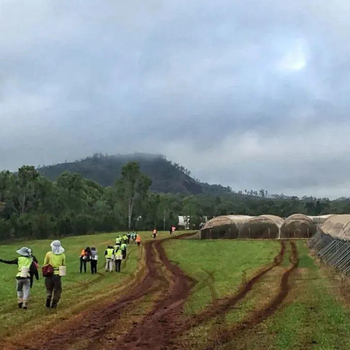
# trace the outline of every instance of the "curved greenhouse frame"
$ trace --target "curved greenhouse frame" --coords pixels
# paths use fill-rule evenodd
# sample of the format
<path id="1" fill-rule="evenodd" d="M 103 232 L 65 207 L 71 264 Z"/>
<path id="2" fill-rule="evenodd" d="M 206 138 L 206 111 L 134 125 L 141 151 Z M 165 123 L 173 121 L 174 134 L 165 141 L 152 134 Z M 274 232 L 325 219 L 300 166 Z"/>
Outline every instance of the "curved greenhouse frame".
<path id="1" fill-rule="evenodd" d="M 250 216 L 238 215 L 229 215 L 223 216 L 216 217 L 208 221 L 204 227 L 200 232 L 201 239 L 235 239 L 238 237 L 240 229 L 246 221 L 250 219 Z"/>
<path id="2" fill-rule="evenodd" d="M 342 214 L 344 215 L 333 215 L 328 218 L 320 227 L 321 232 L 322 232 L 331 236 L 335 237 L 339 237 L 339 236 L 345 228 L 350 222 L 350 215 L 346 214 Z"/>
<path id="3" fill-rule="evenodd" d="M 317 229 L 316 225 L 311 218 L 303 214 L 293 214 L 286 219 L 283 224 L 281 228 L 281 234 L 280 238 L 286 238 L 284 239 L 293 238 L 310 238 L 316 233 Z"/>
<path id="4" fill-rule="evenodd" d="M 240 231 L 239 238 L 265 239 L 273 239 L 280 238 L 281 230 L 284 220 L 280 217 L 273 215 L 262 215 L 260 216 L 254 217 L 247 221 L 242 227 Z"/>

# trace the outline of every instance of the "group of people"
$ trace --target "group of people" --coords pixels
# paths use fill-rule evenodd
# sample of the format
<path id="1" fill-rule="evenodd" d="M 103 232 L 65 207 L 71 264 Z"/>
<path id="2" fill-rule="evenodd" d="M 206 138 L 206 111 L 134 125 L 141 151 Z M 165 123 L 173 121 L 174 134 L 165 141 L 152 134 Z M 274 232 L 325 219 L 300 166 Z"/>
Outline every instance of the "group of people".
<path id="1" fill-rule="evenodd" d="M 131 241 L 135 243 L 139 246 L 141 243 L 141 236 L 134 232 L 116 237 L 116 241 L 114 246 L 110 245 L 106 248 L 105 255 L 106 263 L 105 268 L 106 272 L 113 272 L 113 265 L 115 265 L 115 272 L 121 272 L 121 266 L 122 260 L 127 258 L 127 248 Z"/>
<path id="2" fill-rule="evenodd" d="M 96 274 L 97 272 L 98 257 L 97 250 L 95 247 L 85 247 L 87 248 L 83 249 L 80 255 L 80 272 L 81 274 L 83 269 L 84 269 L 85 274 L 87 269 L 86 267 L 89 262 L 91 266 L 91 274 Z"/>
<path id="3" fill-rule="evenodd" d="M 119 235 L 116 239 L 115 245 L 109 245 L 105 251 L 106 265 L 106 271 L 113 271 L 113 264 L 115 264 L 115 271 L 120 273 L 121 265 L 121 260 L 126 259 L 127 249 L 127 245 L 131 243 L 131 242 L 135 243 L 139 246 L 141 243 L 141 236 L 135 232 L 130 232 L 123 235 Z M 97 249 L 94 247 L 86 247 L 81 251 L 80 258 L 80 273 L 87 272 L 87 264 L 90 263 L 91 269 L 91 274 L 97 274 L 98 256 Z"/>
<path id="4" fill-rule="evenodd" d="M 115 245 L 109 245 L 106 250 L 104 256 L 105 254 L 106 263 L 105 268 L 106 272 L 113 271 L 113 265 L 115 265 L 115 271 L 120 273 L 121 267 L 121 263 L 123 259 L 126 259 L 127 255 L 127 247 L 131 242 L 135 243 L 139 246 L 141 243 L 141 236 L 135 232 L 130 232 L 123 235 L 119 235 L 116 239 Z M 94 247 L 86 247 L 81 251 L 80 258 L 80 273 L 87 272 L 87 264 L 90 263 L 91 269 L 91 274 L 97 274 L 98 256 L 97 249 Z"/>
<path id="5" fill-rule="evenodd" d="M 46 308 L 56 308 L 61 297 L 62 291 L 62 284 L 61 277 L 66 276 L 66 261 L 65 250 L 58 239 L 50 243 L 51 250 L 46 253 L 43 263 L 42 274 L 45 278 L 46 296 Z M 18 308 L 26 310 L 28 307 L 28 302 L 30 294 L 30 289 L 33 287 L 34 277 L 39 281 L 39 266 L 37 258 L 33 254 L 33 250 L 27 247 L 23 247 L 17 251 L 18 257 L 12 260 L 8 260 L 0 259 L 1 264 L 2 263 L 18 266 L 16 277 L 16 287 L 18 303 Z M 140 246 L 141 242 L 141 236 L 133 231 L 117 237 L 114 246 L 109 245 L 105 252 L 106 263 L 105 268 L 106 271 L 113 271 L 113 265 L 115 265 L 115 271 L 120 273 L 122 260 L 127 258 L 127 254 L 128 244 L 134 243 Z M 85 272 L 87 263 L 91 264 L 91 274 L 97 274 L 98 255 L 96 247 L 87 247 L 80 253 L 80 273 Z M 156 230 L 155 235 L 158 235 Z"/>
<path id="6" fill-rule="evenodd" d="M 65 250 L 62 246 L 60 241 L 56 240 L 50 244 L 51 248 L 45 256 L 42 271 L 45 278 L 46 296 L 46 308 L 56 308 L 61 297 L 62 289 L 61 276 L 65 275 L 66 258 L 64 254 Z M 16 277 L 16 287 L 18 303 L 18 308 L 26 310 L 28 307 L 28 302 L 30 294 L 30 290 L 33 285 L 34 277 L 39 281 L 39 267 L 37 258 L 33 255 L 33 251 L 27 247 L 23 247 L 17 251 L 18 257 L 12 260 L 6 260 L 0 259 L 0 262 L 7 264 L 18 266 Z"/>
<path id="7" fill-rule="evenodd" d="M 135 232 L 131 232 L 126 235 L 126 236 L 128 240 L 128 244 L 130 244 L 130 242 L 136 243 L 139 246 L 141 243 L 141 236 Z"/>
<path id="8" fill-rule="evenodd" d="M 154 240 L 155 239 L 158 237 L 158 232 L 157 228 L 154 228 L 152 232 L 152 236 Z M 176 231 L 176 227 L 175 226 L 171 226 L 169 230 L 170 235 L 171 235 Z"/>

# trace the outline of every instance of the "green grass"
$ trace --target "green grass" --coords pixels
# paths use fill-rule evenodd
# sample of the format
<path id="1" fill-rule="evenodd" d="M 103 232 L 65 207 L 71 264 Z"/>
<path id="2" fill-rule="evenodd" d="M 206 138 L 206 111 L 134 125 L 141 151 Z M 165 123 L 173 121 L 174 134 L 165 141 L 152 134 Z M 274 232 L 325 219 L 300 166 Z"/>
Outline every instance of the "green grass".
<path id="1" fill-rule="evenodd" d="M 337 349 L 350 350 L 350 310 L 340 302 L 336 295 L 334 281 L 326 276 L 322 268 L 318 267 L 313 258 L 309 256 L 305 241 L 297 241 L 299 256 L 299 267 L 296 272 L 291 278 L 291 291 L 284 304 L 275 314 L 245 334 L 239 342 L 246 349 L 264 348 L 278 350 L 305 349 L 332 350 Z M 173 241 L 166 244 L 167 254 L 175 262 L 190 276 L 199 281 L 186 305 L 186 313 L 190 315 L 201 311 L 211 303 L 214 296 L 218 298 L 234 293 L 243 280 L 249 277 L 258 269 L 272 260 L 279 250 L 279 244 L 275 241 Z M 239 323 L 261 304 L 266 302 L 271 296 L 265 287 L 267 283 L 278 286 L 283 270 L 289 266 L 290 248 L 288 244 L 285 258 L 275 274 L 272 272 L 265 276 L 240 303 L 237 308 L 229 311 L 224 317 L 226 325 Z M 183 337 L 184 343 L 194 349 L 203 347 L 218 327 L 217 318 L 213 319 L 193 329 L 188 335 Z M 222 348 L 232 348 L 234 342 L 226 344 Z M 210 289 L 209 276 L 213 276 Z"/>
<path id="2" fill-rule="evenodd" d="M 291 291 L 282 307 L 272 316 L 248 332 L 245 349 L 263 348 L 277 350 L 306 349 L 328 350 L 337 349 L 350 349 L 350 311 L 338 300 L 334 282 L 314 261 L 309 255 L 304 241 L 298 241 L 299 267 L 291 277 Z M 0 264 L 0 338 L 9 335 L 14 335 L 20 326 L 22 332 L 31 327 L 31 320 L 35 320 L 35 324 L 43 324 L 70 317 L 84 308 L 96 305 L 103 299 L 109 298 L 103 294 L 113 293 L 116 287 L 124 283 L 136 270 L 140 257 L 138 248 L 134 245 L 129 246 L 130 257 L 120 274 L 104 272 L 104 251 L 108 243 L 113 244 L 117 233 L 63 238 L 62 243 L 66 249 L 67 261 L 67 277 L 63 278 L 63 295 L 58 311 L 53 313 L 45 309 L 45 288 L 43 279 L 35 283 L 31 295 L 29 310 L 25 312 L 16 308 L 15 276 L 17 271 L 16 266 Z M 171 262 L 179 265 L 183 271 L 197 282 L 185 306 L 185 313 L 190 316 L 203 310 L 217 298 L 221 298 L 235 293 L 243 282 L 251 277 L 258 269 L 270 263 L 280 250 L 280 244 L 276 241 L 255 241 L 223 240 L 206 241 L 192 240 L 169 240 L 164 245 Z M 239 304 L 237 308 L 229 311 L 225 317 L 226 325 L 238 323 L 271 296 L 265 286 L 272 284 L 278 285 L 283 271 L 289 264 L 290 248 L 288 244 L 284 261 L 281 266 L 268 273 Z M 23 245 L 29 246 L 42 264 L 46 252 L 50 249 L 48 240 L 0 245 L 0 259 L 14 259 L 17 255 L 15 251 Z M 96 246 L 99 252 L 99 275 L 79 274 L 79 257 L 81 249 L 87 246 Z M 192 330 L 193 338 L 197 338 L 199 343 L 207 338 L 216 326 L 216 318 Z M 142 233 L 143 241 L 151 238 L 151 233 Z M 168 233 L 161 233 L 160 237 L 168 237 Z"/>
<path id="3" fill-rule="evenodd" d="M 257 269 L 271 262 L 278 253 L 280 249 L 280 244 L 275 241 L 250 241 L 216 240 L 210 241 L 184 240 L 168 241 L 165 246 L 167 254 L 172 261 L 178 264 L 182 270 L 191 277 L 195 279 L 197 283 L 186 305 L 185 310 L 186 314 L 191 314 L 198 313 L 211 303 L 216 298 L 221 298 L 237 291 L 243 280 L 250 278 Z"/>
<path id="4" fill-rule="evenodd" d="M 350 311 L 336 299 L 335 295 L 332 291 L 333 287 L 332 283 L 315 263 L 313 259 L 309 256 L 306 246 L 304 242 L 297 242 L 300 260 L 299 268 L 303 271 L 297 276 L 296 284 L 297 283 L 294 300 L 290 302 L 287 306 L 277 313 L 267 324 L 267 331 L 271 334 L 276 334 L 274 342 L 274 349 L 286 350 L 293 349 L 318 349 L 322 350 L 343 349 L 345 350 L 350 348 Z"/>
<path id="5" fill-rule="evenodd" d="M 117 233 L 109 233 L 65 238 L 61 239 L 62 245 L 66 249 L 67 269 L 67 276 L 62 278 L 63 289 L 62 298 L 57 312 L 53 314 L 44 307 L 46 292 L 43 279 L 40 272 L 40 280 L 34 282 L 29 303 L 29 309 L 25 311 L 17 309 L 17 302 L 15 286 L 15 277 L 17 273 L 17 266 L 0 263 L 0 322 L 2 326 L 0 330 L 0 336 L 11 335 L 17 327 L 27 327 L 27 323 L 34 318 L 36 324 L 41 322 L 50 321 L 60 317 L 69 317 L 70 313 L 78 312 L 79 305 L 86 308 L 86 304 L 94 305 L 101 294 L 112 291 L 135 272 L 138 264 L 140 249 L 134 244 L 129 244 L 128 255 L 128 260 L 122 264 L 122 272 L 118 274 L 114 272 L 108 274 L 104 270 L 104 253 L 108 244 L 114 245 Z M 45 254 L 50 250 L 51 239 L 31 241 L 17 242 L 12 244 L 0 245 L 0 258 L 7 260 L 16 259 L 17 255 L 16 250 L 23 246 L 30 247 L 42 266 Z M 86 274 L 79 274 L 79 259 L 81 250 L 87 246 L 95 246 L 99 252 L 98 275 L 92 275 L 88 269 Z M 151 232 L 142 232 L 141 235 L 144 241 L 151 238 Z M 167 237 L 166 233 L 160 233 L 160 237 Z"/>

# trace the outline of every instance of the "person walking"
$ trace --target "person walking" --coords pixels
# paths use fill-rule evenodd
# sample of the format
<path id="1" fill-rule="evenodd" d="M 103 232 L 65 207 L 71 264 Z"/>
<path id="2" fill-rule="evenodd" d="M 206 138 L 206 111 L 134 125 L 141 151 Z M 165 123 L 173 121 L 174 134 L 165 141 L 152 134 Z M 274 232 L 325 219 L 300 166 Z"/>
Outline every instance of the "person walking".
<path id="1" fill-rule="evenodd" d="M 136 234 L 136 240 L 137 246 L 140 246 L 141 242 L 141 236 L 138 234 Z"/>
<path id="2" fill-rule="evenodd" d="M 106 272 L 110 271 L 109 272 L 113 271 L 113 266 L 114 250 L 112 246 L 108 246 L 105 252 L 105 256 L 106 262 L 105 270 Z"/>
<path id="3" fill-rule="evenodd" d="M 97 272 L 98 257 L 97 250 L 95 247 L 91 247 L 91 274 L 96 274 Z"/>
<path id="4" fill-rule="evenodd" d="M 44 260 L 44 268 L 50 265 L 53 269 L 53 274 L 48 274 L 45 278 L 45 284 L 47 293 L 46 304 L 46 308 L 56 308 L 59 301 L 61 297 L 62 291 L 62 286 L 61 275 L 64 275 L 59 271 L 64 269 L 61 268 L 66 266 L 66 261 L 65 250 L 62 246 L 60 240 L 54 240 L 50 245 L 52 250 L 47 253 Z"/>
<path id="5" fill-rule="evenodd" d="M 90 247 L 86 247 L 88 248 L 83 249 L 80 255 L 80 273 L 82 273 L 83 268 L 84 270 L 85 274 L 86 272 L 86 266 L 89 261 L 90 261 L 91 257 L 91 252 Z"/>
<path id="6" fill-rule="evenodd" d="M 123 244 L 120 246 L 116 246 L 114 254 L 115 254 L 115 271 L 117 272 L 121 272 L 121 263 L 123 259 L 123 253 L 122 248 Z"/>
<path id="7" fill-rule="evenodd" d="M 120 235 L 116 238 L 116 245 L 120 245 L 122 242 L 121 243 L 122 239 Z"/>
<path id="8" fill-rule="evenodd" d="M 156 240 L 157 235 L 157 231 L 156 227 L 153 231 L 152 235 L 154 240 L 155 238 Z"/>
<path id="9" fill-rule="evenodd" d="M 30 270 L 34 271 L 37 265 L 33 264 L 33 259 L 31 253 L 31 249 L 26 247 L 22 247 L 22 248 L 16 251 L 19 257 L 13 260 L 6 260 L 0 259 L 0 262 L 13 265 L 18 265 L 18 272 L 16 276 L 16 287 L 18 302 L 18 308 L 22 308 L 26 310 L 28 306 L 27 304 L 29 299 L 30 293 L 31 284 L 30 279 Z M 37 269 L 35 275 L 38 281 L 39 277 Z"/>
<path id="10" fill-rule="evenodd" d="M 121 247 L 122 255 L 123 259 L 126 259 L 127 255 L 127 245 L 128 244 L 125 243 L 121 244 L 120 249 Z"/>
<path id="11" fill-rule="evenodd" d="M 136 239 L 137 235 L 136 232 L 132 232 L 132 237 L 133 243 L 136 243 Z"/>

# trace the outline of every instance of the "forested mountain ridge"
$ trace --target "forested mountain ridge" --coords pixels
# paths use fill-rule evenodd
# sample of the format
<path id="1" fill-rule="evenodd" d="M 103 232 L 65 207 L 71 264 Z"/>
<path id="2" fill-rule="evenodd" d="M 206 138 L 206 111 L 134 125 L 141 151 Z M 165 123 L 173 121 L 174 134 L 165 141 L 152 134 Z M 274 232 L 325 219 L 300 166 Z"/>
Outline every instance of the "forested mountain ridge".
<path id="1" fill-rule="evenodd" d="M 114 156 L 96 154 L 91 157 L 76 161 L 47 166 L 42 166 L 38 168 L 40 174 L 52 181 L 56 181 L 61 174 L 65 171 L 82 175 L 84 178 L 92 180 L 105 187 L 115 185 L 116 178 L 120 178 L 122 166 L 131 161 L 139 162 L 140 170 L 151 178 L 152 182 L 150 189 L 153 192 L 165 193 L 198 194 L 205 194 L 220 195 L 232 193 L 230 189 L 219 185 L 210 185 L 199 181 L 191 177 L 190 171 L 179 165 L 168 160 L 162 155 L 139 154 L 127 155 L 112 155 Z"/>

